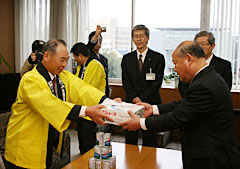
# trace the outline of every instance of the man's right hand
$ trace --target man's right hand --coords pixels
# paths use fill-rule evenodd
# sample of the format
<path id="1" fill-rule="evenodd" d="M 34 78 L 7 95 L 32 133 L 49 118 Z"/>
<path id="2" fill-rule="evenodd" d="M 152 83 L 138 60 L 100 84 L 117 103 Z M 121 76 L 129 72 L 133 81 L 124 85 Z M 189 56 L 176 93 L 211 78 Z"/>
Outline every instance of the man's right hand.
<path id="1" fill-rule="evenodd" d="M 100 25 L 97 25 L 96 32 L 94 36 L 93 35 L 92 40 L 98 40 L 98 36 L 101 34 L 102 30 L 102 29 Z"/>
<path id="2" fill-rule="evenodd" d="M 101 112 L 101 109 L 106 107 L 102 105 L 94 105 L 96 106 L 87 107 L 85 112 L 86 116 L 88 116 L 97 124 L 101 124 L 101 125 L 105 124 L 104 120 L 102 119 L 104 118 L 109 120 L 113 122 L 114 120 L 107 115 Z"/>

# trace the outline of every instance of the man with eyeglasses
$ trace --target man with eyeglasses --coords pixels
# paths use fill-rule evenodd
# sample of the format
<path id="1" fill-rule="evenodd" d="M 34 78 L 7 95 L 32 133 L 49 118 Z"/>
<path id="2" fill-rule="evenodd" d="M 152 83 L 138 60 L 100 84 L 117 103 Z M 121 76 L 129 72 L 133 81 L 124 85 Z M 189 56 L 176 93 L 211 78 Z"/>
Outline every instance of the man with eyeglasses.
<path id="1" fill-rule="evenodd" d="M 126 93 L 126 101 L 130 103 L 134 103 L 145 102 L 152 104 L 160 104 L 162 103 L 160 95 L 160 89 L 163 79 L 165 64 L 164 56 L 163 55 L 148 48 L 147 44 L 149 39 L 149 29 L 143 25 L 136 25 L 132 30 L 132 39 L 137 49 L 123 56 L 121 65 L 122 69 L 122 81 L 124 89 Z M 157 134 L 153 132 L 141 130 L 143 138 L 143 144 L 141 145 L 155 147 L 157 146 Z M 125 131 L 125 138 L 127 144 L 132 144 L 136 145 L 138 141 L 138 131 Z"/>
<path id="2" fill-rule="evenodd" d="M 232 85 L 232 76 L 231 63 L 228 61 L 214 55 L 212 51 L 214 50 L 215 44 L 215 39 L 214 35 L 210 32 L 206 31 L 201 31 L 195 35 L 194 41 L 197 42 L 204 51 L 204 53 L 206 57 L 206 62 L 215 69 L 215 70 L 225 81 L 228 86 L 230 92 Z M 189 86 L 189 84 L 183 83 L 181 80 L 179 83 L 178 89 L 179 87 L 179 91 L 182 97 L 184 96 L 185 92 Z"/>

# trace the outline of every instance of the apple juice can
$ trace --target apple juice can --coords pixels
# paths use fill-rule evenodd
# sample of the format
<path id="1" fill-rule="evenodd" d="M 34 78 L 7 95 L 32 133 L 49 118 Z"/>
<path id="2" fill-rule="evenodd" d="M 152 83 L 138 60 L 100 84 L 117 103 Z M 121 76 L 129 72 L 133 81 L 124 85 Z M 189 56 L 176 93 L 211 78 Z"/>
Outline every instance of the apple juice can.
<path id="1" fill-rule="evenodd" d="M 110 146 L 111 144 L 111 133 L 105 133 L 104 136 L 104 140 L 103 138 L 104 142 L 105 147 L 106 146 Z"/>
<path id="2" fill-rule="evenodd" d="M 111 165 L 110 160 L 102 160 L 102 169 L 111 169 Z"/>
<path id="3" fill-rule="evenodd" d="M 95 145 L 94 148 L 94 158 L 99 159 L 101 159 L 101 156 L 102 152 L 101 151 L 102 147 L 98 145 Z"/>
<path id="4" fill-rule="evenodd" d="M 109 158 L 112 157 L 112 146 L 108 146 L 107 149 L 108 147 L 108 156 Z"/>
<path id="5" fill-rule="evenodd" d="M 109 158 L 111 166 L 111 169 L 116 169 L 116 156 L 113 156 Z"/>
<path id="6" fill-rule="evenodd" d="M 94 161 L 96 162 L 95 165 L 96 163 L 95 167 L 96 165 L 95 169 L 102 169 L 102 160 L 101 159 L 97 159 Z"/>
<path id="7" fill-rule="evenodd" d="M 108 154 L 109 156 L 109 149 L 106 147 L 101 147 L 101 157 L 104 161 L 105 160 L 109 158 Z"/>
<path id="8" fill-rule="evenodd" d="M 95 169 L 95 162 L 96 164 L 95 158 L 90 158 L 89 161 L 88 165 L 88 169 Z"/>
<path id="9" fill-rule="evenodd" d="M 103 146 L 104 144 L 104 139 L 103 141 L 104 137 L 104 132 L 97 132 L 96 135 L 96 145 Z"/>

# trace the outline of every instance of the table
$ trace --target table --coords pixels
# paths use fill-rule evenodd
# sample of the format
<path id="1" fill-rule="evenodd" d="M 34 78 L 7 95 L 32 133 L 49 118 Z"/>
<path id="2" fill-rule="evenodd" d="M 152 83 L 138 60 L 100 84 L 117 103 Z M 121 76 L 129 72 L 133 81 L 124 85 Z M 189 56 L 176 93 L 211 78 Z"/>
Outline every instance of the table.
<path id="1" fill-rule="evenodd" d="M 116 156 L 116 163 L 117 169 L 183 169 L 182 164 L 181 151 L 161 148 L 154 148 L 150 147 L 133 145 L 121 143 L 112 142 L 112 154 Z M 87 169 L 88 167 L 88 159 L 94 156 L 94 149 L 91 149 L 86 153 L 70 163 L 70 164 L 66 165 L 63 169 Z"/>

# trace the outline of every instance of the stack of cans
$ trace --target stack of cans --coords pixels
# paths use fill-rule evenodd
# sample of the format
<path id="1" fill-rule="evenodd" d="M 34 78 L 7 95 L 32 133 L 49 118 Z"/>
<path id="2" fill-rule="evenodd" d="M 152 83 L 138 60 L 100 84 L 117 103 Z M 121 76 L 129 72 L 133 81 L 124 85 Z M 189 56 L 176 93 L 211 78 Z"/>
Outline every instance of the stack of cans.
<path id="1" fill-rule="evenodd" d="M 94 157 L 89 159 L 89 169 L 116 169 L 116 156 L 112 156 L 111 136 L 111 133 L 97 132 L 96 135 L 96 144 L 94 147 Z"/>

